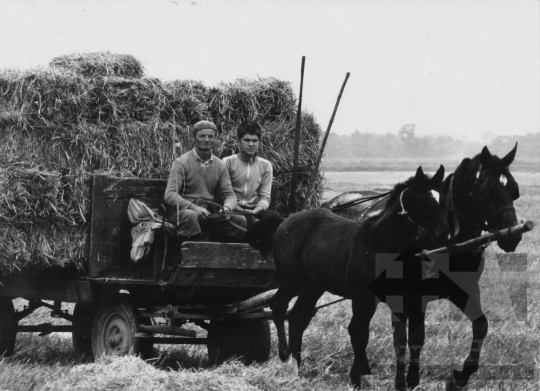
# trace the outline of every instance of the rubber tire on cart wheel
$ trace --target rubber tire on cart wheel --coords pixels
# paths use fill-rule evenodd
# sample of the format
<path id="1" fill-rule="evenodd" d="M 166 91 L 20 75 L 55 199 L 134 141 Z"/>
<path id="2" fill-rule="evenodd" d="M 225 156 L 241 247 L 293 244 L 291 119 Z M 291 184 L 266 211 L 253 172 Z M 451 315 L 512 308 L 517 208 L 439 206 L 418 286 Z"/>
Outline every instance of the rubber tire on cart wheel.
<path id="1" fill-rule="evenodd" d="M 0 356 L 5 355 L 5 356 L 10 355 L 14 352 L 17 330 L 17 325 L 18 323 L 16 319 L 12 298 L 0 297 Z"/>
<path id="2" fill-rule="evenodd" d="M 269 359 L 271 338 L 269 323 L 267 319 L 253 319 L 249 320 L 211 321 L 208 333 L 208 340 L 207 344 L 209 363 L 212 365 L 218 365 L 227 360 L 237 358 L 246 365 L 265 362 Z"/>
<path id="3" fill-rule="evenodd" d="M 97 310 L 97 307 L 90 305 L 76 304 L 73 312 L 73 316 L 72 327 L 73 325 L 72 339 L 73 347 L 77 353 L 92 356 L 92 329 Z"/>
<path id="4" fill-rule="evenodd" d="M 120 299 L 114 303 L 103 305 L 98 311 L 94 321 L 92 333 L 92 348 L 95 359 L 108 355 L 116 356 L 135 355 L 139 355 L 143 358 L 152 353 L 152 342 L 136 337 L 138 324 L 141 324 L 141 319 L 138 315 L 136 308 L 126 299 Z"/>

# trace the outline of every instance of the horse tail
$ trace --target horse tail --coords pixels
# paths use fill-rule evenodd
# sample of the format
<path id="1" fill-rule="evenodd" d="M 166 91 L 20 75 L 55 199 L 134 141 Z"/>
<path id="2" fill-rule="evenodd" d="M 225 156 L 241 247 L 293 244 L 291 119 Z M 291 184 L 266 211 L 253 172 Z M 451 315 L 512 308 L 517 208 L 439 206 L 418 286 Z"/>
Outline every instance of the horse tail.
<path id="1" fill-rule="evenodd" d="M 253 247 L 259 251 L 265 259 L 268 259 L 272 254 L 274 235 L 280 225 L 285 219 L 285 217 L 274 211 L 263 211 L 258 214 L 259 220 L 253 224 L 246 234 L 244 239 Z"/>

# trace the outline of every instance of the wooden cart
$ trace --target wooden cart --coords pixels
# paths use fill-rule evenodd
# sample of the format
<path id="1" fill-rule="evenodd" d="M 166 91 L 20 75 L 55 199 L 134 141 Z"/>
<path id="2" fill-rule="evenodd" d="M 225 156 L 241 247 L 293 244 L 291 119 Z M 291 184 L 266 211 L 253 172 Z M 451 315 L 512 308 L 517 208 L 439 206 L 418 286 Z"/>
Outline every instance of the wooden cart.
<path id="1" fill-rule="evenodd" d="M 94 176 L 91 188 L 91 220 L 89 236 L 87 273 L 85 277 L 62 277 L 62 272 L 52 272 L 50 278 L 32 278 L 24 274 L 12 276 L 0 286 L 0 352 L 11 353 L 14 349 L 17 332 L 71 332 L 75 349 L 93 356 L 139 354 L 143 357 L 151 356 L 153 344 L 207 344 L 210 362 L 216 364 L 237 355 L 247 364 L 268 360 L 270 346 L 269 311 L 264 309 L 276 289 L 274 261 L 263 259 L 258 252 L 246 244 L 203 242 L 186 242 L 181 245 L 177 239 L 158 228 L 149 260 L 139 264 L 133 262 L 130 257 L 132 225 L 127 217 L 127 208 L 130 198 L 140 199 L 160 209 L 167 181 Z M 64 318 L 71 322 L 69 326 L 39 325 L 18 325 L 19 321 L 42 306 L 51 308 L 51 316 Z M 16 297 L 30 301 L 24 310 L 16 312 L 12 301 Z M 201 337 L 194 329 L 183 327 L 190 322 L 207 330 L 207 336 Z M 72 314 L 61 310 L 61 303 L 75 303 Z"/>

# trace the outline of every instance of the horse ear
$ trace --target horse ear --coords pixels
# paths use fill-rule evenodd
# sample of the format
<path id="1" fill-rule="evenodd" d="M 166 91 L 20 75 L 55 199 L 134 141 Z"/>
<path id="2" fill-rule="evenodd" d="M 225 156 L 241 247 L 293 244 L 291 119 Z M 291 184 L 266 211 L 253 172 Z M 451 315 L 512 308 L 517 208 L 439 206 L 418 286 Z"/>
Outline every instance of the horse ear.
<path id="1" fill-rule="evenodd" d="M 492 159 L 492 155 L 488 149 L 487 146 L 484 146 L 481 153 L 480 164 L 481 162 L 482 167 L 486 167 L 486 168 L 491 166 Z"/>
<path id="2" fill-rule="evenodd" d="M 517 147 L 518 143 L 516 142 L 515 146 L 502 160 L 506 167 L 509 167 L 510 165 L 513 161 L 515 157 L 517 151 Z"/>
<path id="3" fill-rule="evenodd" d="M 423 171 L 421 166 L 419 166 L 416 173 L 415 178 L 415 182 L 417 182 L 422 181 L 425 176 L 424 172 Z"/>
<path id="4" fill-rule="evenodd" d="M 442 164 L 438 170 L 431 180 L 434 185 L 436 186 L 443 182 L 445 171 L 445 170 L 443 165 Z"/>

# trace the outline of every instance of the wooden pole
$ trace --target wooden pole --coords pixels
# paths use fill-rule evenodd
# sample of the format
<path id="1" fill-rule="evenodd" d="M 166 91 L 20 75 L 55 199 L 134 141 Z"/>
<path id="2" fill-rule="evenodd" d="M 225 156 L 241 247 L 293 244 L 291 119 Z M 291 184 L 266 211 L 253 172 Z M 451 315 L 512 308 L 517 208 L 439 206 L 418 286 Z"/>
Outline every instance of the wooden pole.
<path id="1" fill-rule="evenodd" d="M 302 206 L 302 210 L 306 209 L 313 190 L 314 185 L 316 181 L 318 173 L 318 169 L 323 155 L 326 144 L 333 122 L 341 99 L 345 86 L 350 75 L 350 72 L 347 72 L 336 102 L 335 107 L 322 142 L 319 154 L 314 167 L 312 173 L 309 183 L 308 189 Z"/>
<path id="2" fill-rule="evenodd" d="M 485 244 L 491 241 L 495 241 L 501 238 L 507 237 L 511 237 L 519 235 L 532 230 L 534 227 L 533 221 L 528 221 L 513 227 L 501 230 L 500 233 L 490 233 L 467 241 L 456 245 L 451 250 L 447 247 L 440 248 L 425 252 L 425 255 L 447 252 L 452 253 L 460 253 L 469 251 L 483 244 Z M 420 256 L 423 254 L 416 254 L 416 256 Z"/>
<path id="3" fill-rule="evenodd" d="M 291 180 L 291 189 L 289 198 L 288 207 L 291 213 L 294 213 L 296 210 L 296 201 L 295 197 L 297 188 L 297 177 L 298 167 L 300 134 L 301 126 L 301 116 L 302 96 L 304 75 L 305 57 L 306 56 L 302 56 L 301 71 L 301 81 L 299 95 L 299 99 L 297 115 L 295 131 L 294 155 L 293 166 L 293 170 Z"/>

